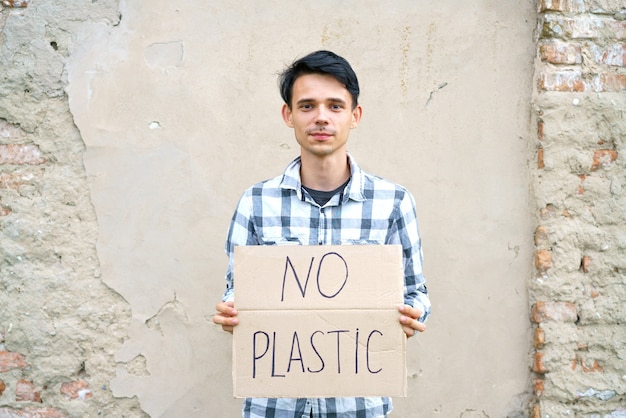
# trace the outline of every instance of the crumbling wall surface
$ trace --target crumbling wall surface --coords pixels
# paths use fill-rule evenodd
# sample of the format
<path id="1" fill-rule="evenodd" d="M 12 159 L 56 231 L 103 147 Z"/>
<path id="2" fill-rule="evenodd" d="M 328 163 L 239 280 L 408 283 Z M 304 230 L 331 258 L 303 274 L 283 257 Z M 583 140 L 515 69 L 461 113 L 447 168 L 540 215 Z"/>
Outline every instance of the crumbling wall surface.
<path id="1" fill-rule="evenodd" d="M 536 275 L 530 286 L 534 335 L 533 371 L 535 375 L 533 417 L 626 417 L 626 222 L 626 25 L 626 2 L 609 0 L 565 1 L 539 0 L 538 49 L 536 69 L 537 88 L 534 94 L 534 118 L 537 128 L 534 168 L 531 169 L 537 206 L 536 250 L 535 257 Z"/>
<path id="2" fill-rule="evenodd" d="M 77 40 L 73 35 L 81 23 L 95 21 L 110 26 L 117 25 L 119 18 L 116 0 L 54 2 L 33 0 L 29 1 L 2 1 L 0 9 L 0 417 L 43 418 L 78 417 L 145 417 L 136 399 L 115 399 L 109 387 L 115 371 L 114 353 L 123 342 L 130 319 L 130 310 L 126 301 L 102 283 L 95 247 L 97 234 L 96 216 L 89 197 L 88 182 L 82 160 L 84 145 L 72 118 L 64 88 L 66 83 L 65 62 Z"/>

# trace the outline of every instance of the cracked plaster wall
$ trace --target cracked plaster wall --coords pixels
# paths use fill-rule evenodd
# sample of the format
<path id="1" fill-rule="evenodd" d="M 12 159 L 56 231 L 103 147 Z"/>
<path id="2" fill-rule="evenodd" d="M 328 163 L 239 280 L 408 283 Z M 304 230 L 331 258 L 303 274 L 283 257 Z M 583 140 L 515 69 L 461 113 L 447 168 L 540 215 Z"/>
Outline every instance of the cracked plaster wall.
<path id="1" fill-rule="evenodd" d="M 341 7 L 329 0 L 307 5 L 266 0 L 238 6 L 229 3 L 155 0 L 148 2 L 93 2 L 107 11 L 106 18 L 73 17 L 74 9 L 35 2 L 25 11 L 51 9 L 72 24 L 57 41 L 66 59 L 53 60 L 37 55 L 30 59 L 34 72 L 54 72 L 46 78 L 61 99 L 66 92 L 70 104 L 60 99 L 61 115 L 75 121 L 74 145 L 58 154 L 75 161 L 75 171 L 58 173 L 60 177 L 81 179 L 78 192 L 88 218 L 78 223 L 90 231 L 80 253 L 93 258 L 86 268 L 95 270 L 100 292 L 93 296 L 75 290 L 74 297 L 100 312 L 99 302 L 113 300 L 120 305 L 109 321 L 116 322 L 124 344 L 101 343 L 115 354 L 108 362 L 112 403 L 135 399 L 151 417 L 205 416 L 206 411 L 220 411 L 221 416 L 237 416 L 241 402 L 231 398 L 230 336 L 216 329 L 209 320 L 223 289 L 226 260 L 222 249 L 228 222 L 241 191 L 252 183 L 278 174 L 298 152 L 291 132 L 282 123 L 275 74 L 296 57 L 321 47 L 333 50 L 349 58 L 361 80 L 364 121 L 351 135 L 350 150 L 365 169 L 403 184 L 416 195 L 425 249 L 426 270 L 435 310 L 427 333 L 409 344 L 409 398 L 395 400 L 395 416 L 410 416 L 416 410 L 432 416 L 523 416 L 528 385 L 529 324 L 526 285 L 532 263 L 526 159 L 532 70 L 534 13 L 532 1 L 509 4 L 485 0 L 465 4 L 447 0 L 417 7 L 414 2 L 361 1 Z M 20 123 L 28 110 L 12 110 L 11 122 Z M 38 110 L 39 100 L 27 95 L 25 105 Z M 77 12 L 88 6 L 72 3 Z"/>
<path id="2" fill-rule="evenodd" d="M 132 309 L 120 295 L 103 283 L 96 246 L 98 222 L 90 197 L 89 182 L 83 164 L 84 144 L 72 117 L 64 89 L 67 84 L 66 62 L 70 52 L 80 40 L 73 36 L 83 24 L 115 25 L 119 21 L 117 3 L 113 1 L 94 2 L 88 8 L 81 2 L 64 1 L 64 6 L 47 2 L 20 2 L 19 7 L 5 7 L 12 3 L 4 1 L 0 7 L 0 349 L 0 417 L 81 417 L 94 416 L 143 417 L 137 397 L 114 398 L 109 382 L 115 377 L 115 355 L 126 338 Z"/>

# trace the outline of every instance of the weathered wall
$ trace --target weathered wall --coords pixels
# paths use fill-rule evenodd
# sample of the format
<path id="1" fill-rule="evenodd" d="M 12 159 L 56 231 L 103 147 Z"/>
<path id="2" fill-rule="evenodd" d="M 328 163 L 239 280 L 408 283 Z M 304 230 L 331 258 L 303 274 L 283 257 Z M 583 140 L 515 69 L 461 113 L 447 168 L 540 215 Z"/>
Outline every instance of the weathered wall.
<path id="1" fill-rule="evenodd" d="M 461 1 L 445 0 L 419 5 L 412 1 L 363 1 L 341 4 L 328 0 L 308 4 L 265 0 L 245 3 L 152 0 L 148 2 L 82 1 L 48 2 L 32 0 L 25 9 L 3 9 L 0 164 L 1 299 L 0 324 L 5 351 L 0 354 L 0 378 L 4 383 L 0 413 L 32 407 L 31 416 L 99 416 L 143 416 L 138 407 L 151 417 L 238 416 L 241 401 L 231 399 L 230 338 L 209 321 L 222 290 L 226 261 L 222 248 L 229 219 L 239 194 L 251 183 L 278 174 L 298 152 L 291 132 L 282 124 L 275 74 L 296 57 L 319 48 L 329 48 L 349 58 L 361 80 L 364 120 L 352 134 L 350 150 L 364 168 L 405 185 L 416 195 L 425 248 L 426 270 L 435 310 L 427 332 L 409 343 L 409 398 L 395 400 L 395 416 L 520 417 L 528 414 L 530 329 L 527 288 L 533 262 L 527 162 L 535 17 L 534 2 Z M 74 389 L 89 385 L 83 400 Z M 22 396 L 24 381 L 32 397 Z"/>
<path id="2" fill-rule="evenodd" d="M 109 384 L 115 375 L 114 355 L 126 338 L 131 316 L 129 304 L 102 282 L 96 246 L 98 224 L 89 193 L 89 183 L 83 165 L 84 144 L 72 118 L 64 89 L 67 81 L 65 69 L 66 59 L 76 40 L 73 35 L 81 24 L 92 22 L 113 26 L 119 22 L 116 2 L 101 1 L 85 7 L 84 2 L 57 4 L 34 2 L 26 8 L 1 8 L 0 81 L 0 417 L 15 417 L 18 409 L 28 417 L 143 416 L 137 400 L 114 398 Z"/>
<path id="3" fill-rule="evenodd" d="M 533 186 L 536 206 L 535 258 L 536 274 L 530 285 L 535 349 L 533 360 L 535 404 L 532 417 L 626 417 L 626 253 L 626 165 L 623 158 L 626 152 L 626 1 L 560 1 L 540 0 L 539 5 L 538 33 L 539 37 L 536 70 L 537 87 L 533 97 L 533 123 L 537 128 L 532 169 Z"/>

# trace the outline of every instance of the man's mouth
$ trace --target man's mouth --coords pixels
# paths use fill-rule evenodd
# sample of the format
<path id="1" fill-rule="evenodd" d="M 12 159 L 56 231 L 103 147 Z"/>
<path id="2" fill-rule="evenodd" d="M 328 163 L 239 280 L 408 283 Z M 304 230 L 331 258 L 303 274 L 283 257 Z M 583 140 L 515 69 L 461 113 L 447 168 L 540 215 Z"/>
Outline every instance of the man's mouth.
<path id="1" fill-rule="evenodd" d="M 333 133 L 329 131 L 325 130 L 312 130 L 307 132 L 308 135 L 316 139 L 320 139 L 321 140 L 326 139 L 334 135 L 333 134 Z"/>

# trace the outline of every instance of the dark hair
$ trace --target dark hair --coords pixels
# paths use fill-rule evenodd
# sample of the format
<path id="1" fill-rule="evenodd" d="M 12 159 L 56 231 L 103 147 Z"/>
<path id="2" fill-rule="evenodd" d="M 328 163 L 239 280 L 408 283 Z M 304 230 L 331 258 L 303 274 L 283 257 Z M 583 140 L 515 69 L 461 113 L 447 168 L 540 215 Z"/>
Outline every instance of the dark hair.
<path id="1" fill-rule="evenodd" d="M 297 78 L 306 74 L 317 74 L 330 75 L 344 85 L 352 97 L 352 108 L 356 107 L 358 103 L 358 98 L 360 91 L 357 77 L 354 71 L 346 59 L 332 52 L 324 50 L 320 50 L 312 53 L 295 61 L 279 75 L 279 87 L 281 96 L 285 103 L 291 108 L 291 103 L 293 91 L 293 86 Z"/>

